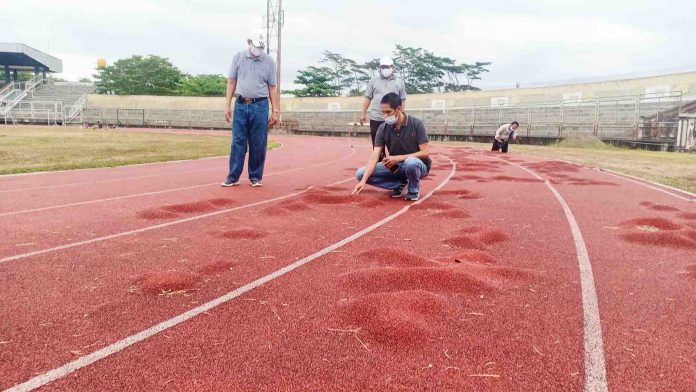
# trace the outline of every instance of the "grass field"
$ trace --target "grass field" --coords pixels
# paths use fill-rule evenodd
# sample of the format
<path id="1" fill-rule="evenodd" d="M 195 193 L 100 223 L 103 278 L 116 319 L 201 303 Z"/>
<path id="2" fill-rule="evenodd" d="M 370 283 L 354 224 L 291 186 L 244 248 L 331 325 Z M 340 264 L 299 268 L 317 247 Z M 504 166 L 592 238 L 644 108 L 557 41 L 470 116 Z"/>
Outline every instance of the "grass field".
<path id="1" fill-rule="evenodd" d="M 220 135 L 197 135 L 166 133 L 157 133 L 69 128 L 47 127 L 28 128 L 18 127 L 1 127 L 0 132 L 0 174 L 9 174 L 33 172 L 119 166 L 134 164 L 199 158 L 229 154 L 230 142 L 229 132 L 220 132 Z M 279 143 L 269 140 L 269 149 L 277 147 Z"/>
<path id="2" fill-rule="evenodd" d="M 602 146 L 593 145 L 588 147 L 569 147 L 561 145 L 542 146 L 518 144 L 511 144 L 509 154 L 517 153 L 555 159 L 560 159 L 583 164 L 588 166 L 611 170 L 664 184 L 691 192 L 696 193 L 696 154 L 684 153 L 659 152 L 618 148 L 606 145 Z M 481 149 L 491 149 L 491 144 L 475 143 L 453 143 L 462 144 Z"/>

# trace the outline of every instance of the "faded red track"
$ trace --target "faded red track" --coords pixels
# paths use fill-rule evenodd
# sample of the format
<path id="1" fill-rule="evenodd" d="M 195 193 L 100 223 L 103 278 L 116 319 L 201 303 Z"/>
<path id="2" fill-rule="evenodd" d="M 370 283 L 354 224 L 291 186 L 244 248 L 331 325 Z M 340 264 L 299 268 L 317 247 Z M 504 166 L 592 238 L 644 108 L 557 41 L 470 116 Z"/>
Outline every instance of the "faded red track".
<path id="1" fill-rule="evenodd" d="M 225 174 L 226 158 L 0 178 L 0 319 L 0 388 L 63 390 L 538 390 L 588 391 L 692 390 L 696 372 L 696 209 L 691 195 L 655 189 L 616 176 L 565 163 L 511 155 L 505 157 L 464 148 L 437 147 L 433 171 L 423 186 L 424 201 L 411 206 L 373 190 L 358 198 L 349 196 L 354 169 L 365 161 L 367 146 L 350 149 L 345 139 L 280 137 L 284 147 L 269 153 L 265 186 L 227 189 L 217 185 Z"/>

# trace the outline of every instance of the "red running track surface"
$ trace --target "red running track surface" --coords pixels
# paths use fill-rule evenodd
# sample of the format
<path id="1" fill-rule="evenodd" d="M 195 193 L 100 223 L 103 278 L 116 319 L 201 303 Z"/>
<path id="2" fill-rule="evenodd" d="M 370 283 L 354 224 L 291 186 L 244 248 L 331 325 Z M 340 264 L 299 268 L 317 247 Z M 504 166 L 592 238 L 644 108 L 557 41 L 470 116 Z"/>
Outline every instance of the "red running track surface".
<path id="1" fill-rule="evenodd" d="M 411 206 L 376 189 L 351 198 L 354 170 L 366 160 L 368 146 L 349 147 L 345 139 L 279 137 L 284 147 L 270 153 L 264 188 L 216 186 L 226 173 L 226 158 L 0 178 L 1 221 L 0 270 L 0 388 L 67 390 L 531 390 L 690 390 L 696 377 L 696 209 L 693 202 L 585 167 L 515 155 L 504 156 L 462 148 L 437 146 L 432 173 L 423 183 L 423 201 Z M 599 337 L 588 332 L 588 304 L 589 294 L 597 293 Z M 581 284 L 579 233 L 591 267 L 592 286 Z M 580 231 L 572 232 L 568 210 Z M 587 363 L 588 352 L 601 355 Z"/>

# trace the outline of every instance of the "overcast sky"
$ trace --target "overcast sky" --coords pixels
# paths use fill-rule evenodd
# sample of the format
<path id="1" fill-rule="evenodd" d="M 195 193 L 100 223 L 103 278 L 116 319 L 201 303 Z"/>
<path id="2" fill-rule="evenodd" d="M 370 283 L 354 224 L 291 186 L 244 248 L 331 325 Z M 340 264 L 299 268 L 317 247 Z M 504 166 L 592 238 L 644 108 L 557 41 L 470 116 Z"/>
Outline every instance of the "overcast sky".
<path id="1" fill-rule="evenodd" d="M 696 69 L 696 1 L 600 0 L 569 1 L 535 0 L 531 1 L 397 0 L 368 1 L 284 0 L 286 15 L 283 45 L 283 85 L 290 88 L 298 69 L 316 64 L 323 50 L 331 49 L 361 62 L 389 54 L 396 44 L 425 48 L 437 54 L 454 58 L 461 62 L 492 61 L 490 71 L 478 85 L 485 88 L 513 87 L 518 80 L 523 87 L 538 84 L 647 75 Z M 244 48 L 247 32 L 261 27 L 266 0 L 121 0 L 117 1 L 47 0 L 0 0 L 0 42 L 22 42 L 64 60 L 64 78 L 72 80 L 92 74 L 97 58 L 104 57 L 110 62 L 136 54 L 154 54 L 167 57 L 184 72 L 225 74 L 230 60 L 235 52 Z"/>

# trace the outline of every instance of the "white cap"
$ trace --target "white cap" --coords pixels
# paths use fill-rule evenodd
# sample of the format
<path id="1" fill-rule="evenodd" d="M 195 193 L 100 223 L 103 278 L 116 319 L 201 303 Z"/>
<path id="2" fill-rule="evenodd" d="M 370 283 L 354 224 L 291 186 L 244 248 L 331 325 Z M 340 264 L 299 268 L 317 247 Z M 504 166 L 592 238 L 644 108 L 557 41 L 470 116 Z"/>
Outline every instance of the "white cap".
<path id="1" fill-rule="evenodd" d="M 255 47 L 260 48 L 265 48 L 265 44 L 264 33 L 262 30 L 255 30 L 249 34 L 247 40 L 248 43 Z"/>
<path id="2" fill-rule="evenodd" d="M 384 57 L 380 59 L 380 66 L 393 66 L 393 60 L 389 57 Z"/>

